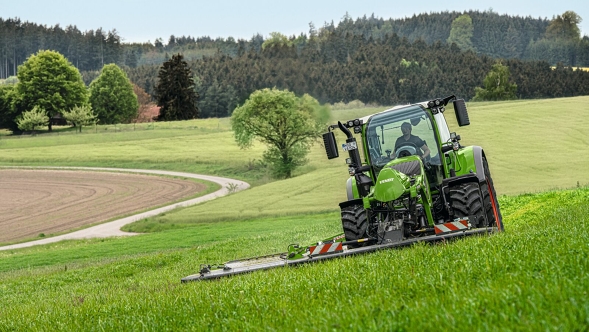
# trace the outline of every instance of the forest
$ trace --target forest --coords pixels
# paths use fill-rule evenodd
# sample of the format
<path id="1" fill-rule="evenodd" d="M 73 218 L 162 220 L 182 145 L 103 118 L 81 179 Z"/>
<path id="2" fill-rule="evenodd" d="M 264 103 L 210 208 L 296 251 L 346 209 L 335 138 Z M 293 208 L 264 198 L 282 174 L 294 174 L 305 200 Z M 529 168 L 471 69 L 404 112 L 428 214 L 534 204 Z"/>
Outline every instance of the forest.
<path id="1" fill-rule="evenodd" d="M 517 98 L 548 98 L 589 94 L 589 74 L 571 67 L 589 66 L 589 36 L 580 36 L 577 24 L 582 19 L 572 11 L 549 19 L 503 15 L 490 11 L 448 12 L 421 14 L 401 19 L 385 19 L 374 16 L 353 19 L 347 14 L 336 24 L 331 22 L 317 28 L 310 22 L 308 32 L 289 37 L 276 32 L 267 37 L 255 35 L 250 40 L 184 36 L 180 37 L 170 36 L 166 43 L 161 39 L 150 42 L 125 44 L 117 31 L 92 30 L 83 32 L 74 26 L 46 26 L 14 19 L 0 19 L 0 80 L 14 76 L 19 66 L 31 55 L 42 49 L 51 49 L 63 54 L 81 73 L 86 85 L 96 78 L 104 64 L 115 63 L 125 71 L 131 81 L 153 96 L 159 67 L 174 54 L 181 53 L 191 68 L 199 97 L 200 117 L 227 116 L 255 90 L 268 87 L 288 89 L 298 94 L 309 93 L 323 103 L 347 102 L 355 99 L 370 104 L 388 105 L 422 100 L 453 93 L 469 100 L 493 65 L 499 61 L 510 69 L 512 83 L 517 84 Z"/>

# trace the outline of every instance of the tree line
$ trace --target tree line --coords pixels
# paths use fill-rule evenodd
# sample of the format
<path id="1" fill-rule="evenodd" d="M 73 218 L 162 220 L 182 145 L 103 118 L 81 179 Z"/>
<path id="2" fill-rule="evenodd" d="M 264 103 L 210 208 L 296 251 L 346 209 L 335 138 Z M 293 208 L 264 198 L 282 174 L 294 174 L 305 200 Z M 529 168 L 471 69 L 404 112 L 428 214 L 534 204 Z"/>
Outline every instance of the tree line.
<path id="1" fill-rule="evenodd" d="M 347 15 L 336 25 L 331 22 L 318 29 L 311 23 L 308 34 L 288 37 L 274 32 L 267 38 L 257 35 L 248 40 L 201 38 L 170 36 L 166 45 L 160 38 L 153 44 L 122 44 L 116 30 L 105 32 L 101 30 L 81 32 L 74 25 L 64 29 L 33 24 L 15 19 L 0 21 L 0 75 L 12 75 L 17 68 L 15 64 L 22 60 L 31 49 L 43 46 L 59 50 L 80 71 L 84 83 L 88 85 L 97 78 L 105 64 L 114 63 L 121 67 L 132 82 L 156 99 L 156 87 L 161 64 L 175 54 L 182 54 L 193 74 L 194 88 L 199 97 L 197 102 L 200 117 L 226 117 L 254 91 L 266 88 L 287 89 L 301 95 L 308 93 L 323 103 L 348 102 L 354 100 L 383 105 L 420 101 L 436 96 L 455 94 L 467 99 L 475 97 L 475 88 L 482 85 L 486 75 L 498 62 L 508 67 L 517 98 L 548 98 L 589 94 L 589 73 L 571 70 L 562 60 L 554 69 L 551 61 L 523 59 L 532 47 L 537 57 L 543 56 L 542 50 L 549 49 L 574 62 L 584 63 L 589 52 L 566 52 L 558 44 L 576 45 L 567 50 L 576 50 L 588 41 L 586 35 L 582 40 L 577 25 L 581 19 L 573 12 L 566 12 L 549 21 L 545 19 L 502 15 L 489 11 L 425 13 L 406 19 L 386 20 L 372 16 L 353 19 Z M 142 61 L 147 57 L 156 60 L 149 62 Z"/>
<path id="2" fill-rule="evenodd" d="M 366 40 L 382 40 L 394 34 L 412 41 L 422 40 L 429 45 L 439 42 L 452 42 L 452 27 L 456 20 L 467 15 L 472 25 L 469 40 L 474 52 L 496 58 L 512 58 L 530 60 L 544 60 L 555 66 L 559 61 L 568 66 L 589 66 L 589 36 L 581 38 L 577 25 L 582 20 L 576 13 L 568 11 L 551 19 L 503 15 L 490 10 L 482 11 L 423 13 L 400 19 L 384 19 L 373 16 L 352 19 L 347 13 L 337 25 L 333 21 L 318 28 L 311 22 L 307 33 L 289 37 L 299 52 L 312 40 L 320 46 L 334 34 L 343 38 L 347 35 L 360 36 Z M 63 28 L 59 25 L 49 26 L 22 21 L 18 18 L 0 19 L 0 79 L 16 75 L 17 68 L 31 55 L 40 50 L 55 50 L 62 54 L 81 71 L 99 71 L 105 64 L 114 63 L 122 67 L 134 68 L 141 65 L 160 65 L 175 53 L 182 53 L 186 60 L 197 60 L 206 56 L 225 55 L 233 57 L 251 50 L 261 52 L 265 38 L 258 34 L 247 40 L 230 37 L 213 39 L 206 36 L 196 37 L 171 35 L 166 42 L 160 37 L 153 42 L 135 43 L 123 43 L 116 29 L 105 31 L 101 28 L 82 32 L 74 24 Z"/>
<path id="3" fill-rule="evenodd" d="M 412 42 L 393 34 L 381 40 L 366 39 L 361 36 L 348 34 L 341 36 L 336 31 L 319 44 L 312 39 L 298 51 L 296 45 L 278 43 L 259 51 L 251 50 L 233 57 L 221 55 L 188 62 L 195 77 L 196 88 L 200 96 L 201 117 L 230 115 L 235 106 L 244 102 L 253 91 L 266 88 L 288 89 L 299 95 L 308 93 L 323 103 L 348 102 L 354 100 L 382 105 L 421 101 L 436 96 L 455 94 L 467 99 L 474 98 L 475 88 L 482 85 L 484 78 L 498 60 L 492 57 L 479 55 L 471 51 L 462 51 L 454 44 L 439 42 L 430 45 L 420 39 Z M 517 85 L 516 98 L 550 98 L 589 94 L 589 73 L 560 65 L 554 68 L 546 61 L 528 61 L 511 59 L 499 61 L 510 69 L 512 82 Z M 127 70 L 128 77 L 149 93 L 153 93 L 158 66 L 142 66 Z"/>

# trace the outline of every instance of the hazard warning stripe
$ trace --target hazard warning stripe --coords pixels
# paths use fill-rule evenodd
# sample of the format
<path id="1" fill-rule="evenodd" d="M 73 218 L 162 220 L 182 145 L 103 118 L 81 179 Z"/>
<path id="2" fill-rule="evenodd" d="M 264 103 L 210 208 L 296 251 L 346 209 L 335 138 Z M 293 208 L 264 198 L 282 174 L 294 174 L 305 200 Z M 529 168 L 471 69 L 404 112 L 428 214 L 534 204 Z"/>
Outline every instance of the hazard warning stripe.
<path id="1" fill-rule="evenodd" d="M 309 247 L 310 255 L 316 255 L 333 253 L 343 251 L 342 243 L 340 242 L 336 242 L 334 243 L 328 243 Z"/>
<path id="2" fill-rule="evenodd" d="M 445 223 L 445 224 L 436 225 L 434 226 L 435 230 L 435 234 L 439 234 L 444 233 L 466 230 L 469 228 L 468 220 L 460 220 L 458 221 Z"/>

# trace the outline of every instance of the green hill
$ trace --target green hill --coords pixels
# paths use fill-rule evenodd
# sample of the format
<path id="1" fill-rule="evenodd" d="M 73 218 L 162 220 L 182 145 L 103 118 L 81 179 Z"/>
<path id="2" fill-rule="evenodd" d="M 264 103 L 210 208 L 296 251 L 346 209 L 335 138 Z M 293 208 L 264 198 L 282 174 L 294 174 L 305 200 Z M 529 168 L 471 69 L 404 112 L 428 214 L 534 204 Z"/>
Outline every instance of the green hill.
<path id="1" fill-rule="evenodd" d="M 62 165 L 155 168 L 231 175 L 255 183 L 252 189 L 204 204 L 176 211 L 135 226 L 160 231 L 135 237 L 62 242 L 19 250 L 0 251 L 0 330 L 325 330 L 583 330 L 589 323 L 588 238 L 589 175 L 582 166 L 589 162 L 587 120 L 583 117 L 589 97 L 559 99 L 469 104 L 472 126 L 456 129 L 465 143 L 484 146 L 500 197 L 507 232 L 435 245 L 422 245 L 291 268 L 277 269 L 210 282 L 180 284 L 180 278 L 197 272 L 200 264 L 283 251 L 289 243 L 310 243 L 341 231 L 337 202 L 343 198 L 347 171 L 342 158 L 328 161 L 318 145 L 311 150 L 310 163 L 289 180 L 269 181 L 258 164 L 264 147 L 257 145 L 249 151 L 239 150 L 233 143 L 226 119 L 218 121 L 214 119 L 163 124 L 144 130 L 130 126 L 116 132 L 103 126 L 82 134 L 41 135 L 29 138 L 0 138 L 0 165 Z M 348 119 L 377 111 L 373 109 L 333 111 L 335 119 Z M 452 112 L 445 113 L 451 123 Z"/>

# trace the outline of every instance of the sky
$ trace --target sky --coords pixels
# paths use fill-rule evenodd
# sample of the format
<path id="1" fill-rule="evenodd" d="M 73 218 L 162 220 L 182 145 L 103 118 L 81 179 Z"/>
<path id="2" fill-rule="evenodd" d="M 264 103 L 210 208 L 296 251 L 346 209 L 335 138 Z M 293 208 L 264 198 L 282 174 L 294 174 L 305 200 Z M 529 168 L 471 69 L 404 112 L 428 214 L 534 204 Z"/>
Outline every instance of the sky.
<path id="1" fill-rule="evenodd" d="M 37 0 L 0 0 L 0 17 L 5 19 L 17 17 L 24 21 L 51 26 L 58 24 L 63 28 L 69 25 L 75 25 L 82 31 L 94 30 L 101 28 L 105 31 L 116 30 L 124 43 L 139 42 L 153 42 L 160 37 L 165 44 L 171 35 L 199 37 L 203 36 L 242 39 L 249 39 L 257 33 L 267 38 L 271 32 L 279 32 L 288 36 L 308 33 L 310 21 L 318 28 L 332 21 L 337 24 L 346 13 L 353 18 L 374 15 L 383 19 L 410 17 L 414 14 L 446 11 L 487 10 L 491 9 L 496 13 L 538 18 L 552 18 L 569 10 L 575 11 L 584 21 L 579 25 L 582 35 L 589 35 L 589 5 L 587 0 L 566 0 L 554 1 L 532 0 L 477 0 L 446 0 L 403 1 L 393 0 L 304 0 L 286 1 L 254 0 L 240 1 L 156 0 L 61 0 L 57 1 Z"/>

